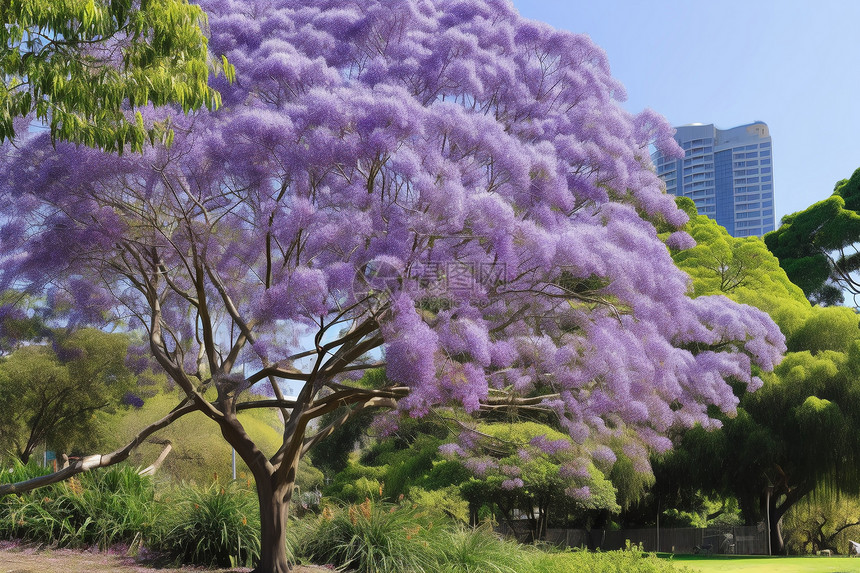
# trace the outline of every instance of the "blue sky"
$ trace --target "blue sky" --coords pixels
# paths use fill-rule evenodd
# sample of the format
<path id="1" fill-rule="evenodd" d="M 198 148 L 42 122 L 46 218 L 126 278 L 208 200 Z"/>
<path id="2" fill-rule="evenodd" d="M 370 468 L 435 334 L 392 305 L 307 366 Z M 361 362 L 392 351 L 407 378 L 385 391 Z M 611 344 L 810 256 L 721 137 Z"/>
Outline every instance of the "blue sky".
<path id="1" fill-rule="evenodd" d="M 628 98 L 623 107 L 634 113 L 650 107 L 668 118 L 671 124 L 712 123 L 723 129 L 759 120 L 767 122 L 773 140 L 776 219 L 830 196 L 837 180 L 849 177 L 860 164 L 860 1 L 854 0 L 744 0 L 647 0 L 512 0 L 523 17 L 544 21 L 558 28 L 586 34 L 607 53 L 613 75 L 626 86 Z"/>

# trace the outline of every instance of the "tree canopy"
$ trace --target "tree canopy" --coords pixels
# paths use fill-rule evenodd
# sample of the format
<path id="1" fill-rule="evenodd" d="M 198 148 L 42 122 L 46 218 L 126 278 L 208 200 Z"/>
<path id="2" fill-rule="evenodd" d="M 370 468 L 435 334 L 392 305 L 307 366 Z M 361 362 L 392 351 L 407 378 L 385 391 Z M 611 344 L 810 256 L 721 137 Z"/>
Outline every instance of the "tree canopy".
<path id="1" fill-rule="evenodd" d="M 506 1 L 301 2 L 294 0 L 239 2 L 212 0 L 203 4 L 209 15 L 212 50 L 226 54 L 243 80 L 222 90 L 223 108 L 177 119 L 174 145 L 119 157 L 36 138 L 21 150 L 11 152 L 0 173 L 2 217 L 0 283 L 46 294 L 71 324 L 119 321 L 146 332 L 149 352 L 186 396 L 163 419 L 141 430 L 143 438 L 191 411 L 202 411 L 254 473 L 262 511 L 262 571 L 284 571 L 283 525 L 299 457 L 343 422 L 366 408 L 397 408 L 417 417 L 452 401 L 470 412 L 526 406 L 553 415 L 576 447 L 570 469 L 587 466 L 617 439 L 638 471 L 648 471 L 648 451 L 671 446 L 667 434 L 676 427 L 716 424 L 711 408 L 732 413 L 738 401 L 728 380 L 754 390 L 762 384 L 752 368 L 768 371 L 781 359 L 785 339 L 766 313 L 719 296 L 688 297 L 689 278 L 676 268 L 654 225 L 678 228 L 688 219 L 662 188 L 649 160 L 648 144 L 679 155 L 669 124 L 650 110 L 634 116 L 619 107 L 624 88 L 611 77 L 605 54 L 588 39 L 521 18 Z M 236 415 L 239 410 L 260 407 L 281 407 L 286 421 L 282 443 L 275 452 L 261 452 Z M 126 458 L 133 445 L 89 459 L 52 479 Z M 371 388 L 356 381 L 362 370 L 384 366 L 388 383 Z M 309 422 L 344 405 L 351 409 L 314 434 Z M 665 239 L 673 249 L 691 245 L 690 236 L 678 230 Z M 245 400 L 245 390 L 268 387 L 272 400 Z"/>
<path id="2" fill-rule="evenodd" d="M 180 0 L 6 0 L 0 7 L 0 68 L 5 79 L 0 91 L 0 141 L 16 137 L 27 124 L 16 125 L 16 118 L 32 115 L 49 126 L 52 139 L 76 142 L 121 153 L 126 146 L 139 152 L 146 142 L 172 138 L 168 117 L 155 117 L 147 107 L 177 104 L 186 112 L 203 107 L 213 109 L 221 103 L 218 92 L 208 85 L 210 69 L 223 69 L 232 78 L 232 67 L 224 60 L 215 63 L 210 58 L 204 33 L 205 15 L 199 6 Z"/>
<path id="3" fill-rule="evenodd" d="M 855 467 L 860 460 L 860 419 L 856 414 L 860 409 L 860 386 L 857 382 L 860 352 L 860 319 L 853 309 L 842 307 L 824 308 L 810 305 L 758 238 L 735 238 L 705 216 L 694 216 L 686 228 L 698 243 L 696 247 L 674 255 L 679 266 L 693 276 L 695 294 L 726 293 L 730 298 L 765 309 L 785 332 L 789 352 L 774 372 L 764 376 L 764 387 L 751 395 L 738 387 L 741 402 L 736 416 L 720 416 L 724 427 L 718 432 L 691 431 L 682 436 L 678 447 L 665 459 L 658 473 L 658 486 L 664 493 L 675 488 L 698 488 L 707 493 L 736 496 L 748 521 L 764 519 L 765 487 L 773 486 L 770 513 L 774 527 L 774 551 L 783 546 L 778 524 L 782 516 L 795 504 L 817 489 L 850 493 L 860 485 Z"/>
<path id="4" fill-rule="evenodd" d="M 56 334 L 53 344 L 29 345 L 20 348 L 0 361 L 0 447 L 12 450 L 24 462 L 47 441 L 53 449 L 63 451 L 70 447 L 89 448 L 96 444 L 94 431 L 97 426 L 97 413 L 109 407 L 115 408 L 120 406 L 125 394 L 134 388 L 134 377 L 124 364 L 129 339 L 121 334 L 108 334 L 92 329 L 83 329 L 68 335 Z"/>
<path id="5" fill-rule="evenodd" d="M 832 195 L 828 199 L 815 203 L 805 210 L 785 216 L 780 227 L 765 236 L 765 242 L 772 253 L 778 257 L 789 278 L 800 287 L 811 301 L 826 304 L 837 304 L 843 301 L 843 290 L 855 296 L 860 294 L 860 279 L 856 274 L 860 267 L 860 211 L 860 168 L 848 179 L 837 182 Z"/>

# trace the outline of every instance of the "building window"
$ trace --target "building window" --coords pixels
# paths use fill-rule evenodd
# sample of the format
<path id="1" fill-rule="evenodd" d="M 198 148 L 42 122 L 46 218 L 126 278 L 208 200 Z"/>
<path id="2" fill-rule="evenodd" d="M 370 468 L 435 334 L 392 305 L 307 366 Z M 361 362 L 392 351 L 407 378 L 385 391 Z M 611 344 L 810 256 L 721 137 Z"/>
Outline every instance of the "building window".
<path id="1" fill-rule="evenodd" d="M 742 212 L 737 213 L 736 216 L 737 219 L 751 219 L 756 218 L 757 220 L 760 216 L 760 213 L 757 209 L 756 211 Z"/>

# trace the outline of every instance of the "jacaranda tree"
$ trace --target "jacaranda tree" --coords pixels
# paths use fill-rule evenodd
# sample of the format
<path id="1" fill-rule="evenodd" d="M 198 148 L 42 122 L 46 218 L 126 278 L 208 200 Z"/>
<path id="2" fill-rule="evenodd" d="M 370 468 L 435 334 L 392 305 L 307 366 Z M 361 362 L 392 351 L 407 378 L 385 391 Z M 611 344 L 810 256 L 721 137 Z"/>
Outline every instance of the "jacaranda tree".
<path id="1" fill-rule="evenodd" d="M 564 471 L 583 480 L 576 495 L 585 495 L 593 455 L 606 465 L 613 454 L 604 444 L 623 437 L 625 453 L 647 472 L 649 448 L 666 449 L 671 427 L 713 424 L 707 405 L 731 412 L 738 403 L 727 380 L 758 388 L 753 368 L 772 369 L 784 349 L 783 336 L 765 313 L 718 296 L 690 298 L 688 277 L 677 270 L 654 225 L 681 226 L 688 218 L 663 191 L 650 163 L 648 144 L 679 154 L 666 121 L 649 110 L 633 117 L 618 105 L 624 88 L 610 76 L 605 54 L 588 39 L 520 18 L 508 1 L 407 0 L 385 1 L 211 0 L 203 3 L 211 25 L 210 47 L 236 65 L 236 84 L 219 83 L 223 109 L 176 120 L 173 147 L 120 157 L 59 144 L 55 151 L 44 136 L 8 153 L 3 175 L 2 286 L 46 293 L 72 324 L 118 322 L 147 331 L 149 353 L 186 395 L 173 411 L 119 451 L 88 457 L 47 479 L 0 488 L 2 494 L 120 461 L 142 439 L 192 410 L 208 416 L 253 472 L 261 507 L 263 552 L 257 571 L 287 571 L 284 528 L 299 457 L 351 415 L 369 408 L 388 408 L 418 416 L 451 401 L 470 411 L 528 406 L 550 412 L 579 447 Z M 261 452 L 236 417 L 238 410 L 279 407 L 285 419 L 283 442 L 276 452 Z M 372 386 L 360 381 L 362 370 L 384 364 L 387 383 Z M 311 421 L 346 404 L 351 409 L 323 428 Z M 272 399 L 245 401 L 243 391 L 268 385 Z M 672 249 L 690 245 L 691 237 L 679 231 L 666 240 Z M 454 447 L 468 449 L 467 436 Z M 534 442 L 552 448 L 552 439 Z"/>

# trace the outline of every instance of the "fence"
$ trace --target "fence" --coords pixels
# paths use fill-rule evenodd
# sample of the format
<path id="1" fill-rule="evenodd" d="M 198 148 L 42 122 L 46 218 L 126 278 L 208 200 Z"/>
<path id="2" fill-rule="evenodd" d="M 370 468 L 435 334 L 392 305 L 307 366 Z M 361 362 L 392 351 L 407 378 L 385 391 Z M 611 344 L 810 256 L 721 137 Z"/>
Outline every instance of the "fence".
<path id="1" fill-rule="evenodd" d="M 756 526 L 730 526 L 702 528 L 659 528 L 659 541 L 656 527 L 639 529 L 611 530 L 559 529 L 547 529 L 546 541 L 559 546 L 584 547 L 606 551 L 624 548 L 628 540 L 635 545 L 641 543 L 644 550 L 653 552 L 733 554 L 754 555 L 768 555 L 767 531 L 763 523 Z M 530 534 L 527 522 L 514 522 L 514 530 L 506 523 L 501 523 L 499 529 L 502 534 L 515 537 L 520 540 L 526 540 Z"/>

